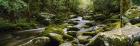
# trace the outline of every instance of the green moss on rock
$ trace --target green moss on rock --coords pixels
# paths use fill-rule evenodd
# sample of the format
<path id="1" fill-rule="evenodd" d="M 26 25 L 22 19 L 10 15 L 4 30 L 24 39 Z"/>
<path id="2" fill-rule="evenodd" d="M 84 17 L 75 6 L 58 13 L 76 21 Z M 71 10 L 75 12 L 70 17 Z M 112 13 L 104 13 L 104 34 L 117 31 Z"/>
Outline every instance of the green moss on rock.
<path id="1" fill-rule="evenodd" d="M 44 32 L 42 32 L 42 35 L 47 36 L 50 34 L 48 33 L 55 33 L 63 35 L 64 33 L 64 29 L 69 25 L 67 24 L 61 24 L 59 25 L 51 25 L 47 26 Z"/>

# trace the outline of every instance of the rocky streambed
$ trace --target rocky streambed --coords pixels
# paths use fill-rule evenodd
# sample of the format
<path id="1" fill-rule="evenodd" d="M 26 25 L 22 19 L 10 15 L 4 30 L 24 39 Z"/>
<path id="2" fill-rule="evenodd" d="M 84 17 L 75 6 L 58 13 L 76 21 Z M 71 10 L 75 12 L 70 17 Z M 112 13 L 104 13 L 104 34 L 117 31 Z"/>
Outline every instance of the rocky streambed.
<path id="1" fill-rule="evenodd" d="M 101 30 L 102 28 L 106 26 L 106 25 L 94 23 L 96 22 L 91 20 L 85 19 L 83 17 L 79 16 L 77 17 L 75 17 L 66 21 L 65 20 L 65 24 L 51 25 L 47 27 L 43 28 L 34 29 L 22 31 L 15 33 L 2 34 L 2 39 L 0 39 L 0 41 L 4 41 L 0 44 L 2 46 L 134 46 L 135 41 L 138 41 L 140 36 L 139 33 L 140 35 L 140 28 L 135 26 L 126 26 L 122 28 L 118 29 L 115 29 L 111 31 L 107 31 L 105 32 Z"/>

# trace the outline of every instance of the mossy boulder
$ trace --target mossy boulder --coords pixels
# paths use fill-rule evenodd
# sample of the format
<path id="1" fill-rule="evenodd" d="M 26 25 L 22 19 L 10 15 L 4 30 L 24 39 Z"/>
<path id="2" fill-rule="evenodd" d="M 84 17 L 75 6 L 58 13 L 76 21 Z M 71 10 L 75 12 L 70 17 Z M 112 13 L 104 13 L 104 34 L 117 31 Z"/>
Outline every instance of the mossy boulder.
<path id="1" fill-rule="evenodd" d="M 65 42 L 67 43 L 63 43 L 58 46 L 72 46 L 74 45 L 70 42 Z"/>
<path id="2" fill-rule="evenodd" d="M 68 31 L 67 34 L 72 36 L 75 37 L 76 37 L 77 33 L 77 31 Z"/>
<path id="3" fill-rule="evenodd" d="M 89 42 L 89 38 L 90 40 L 91 36 L 85 36 L 79 35 L 81 36 L 77 36 L 77 38 L 81 44 L 85 44 Z"/>
<path id="4" fill-rule="evenodd" d="M 134 6 L 132 7 L 126 11 L 125 16 L 130 19 L 132 19 L 140 17 L 140 6 Z"/>
<path id="5" fill-rule="evenodd" d="M 129 39 L 127 36 L 123 35 L 114 35 L 116 34 L 112 35 L 106 34 L 103 34 L 99 35 L 95 40 L 94 38 L 90 40 L 90 41 L 88 45 L 89 46 L 113 46 L 111 45 L 116 46 L 128 46 L 129 40 Z"/>
<path id="6" fill-rule="evenodd" d="M 88 46 L 133 46 L 133 42 L 137 41 L 138 39 L 139 41 L 140 35 L 139 36 L 140 31 L 139 33 L 140 28 L 136 26 L 132 25 L 128 25 L 124 26 L 124 27 L 119 29 L 115 29 L 111 31 L 102 32 L 93 37 L 88 44 Z"/>
<path id="7" fill-rule="evenodd" d="M 62 35 L 54 33 L 49 33 L 49 38 L 50 36 L 51 40 L 58 42 L 59 44 L 64 42 L 63 37 Z"/>
<path id="8" fill-rule="evenodd" d="M 79 31 L 80 29 L 76 27 L 69 27 L 67 31 Z"/>
<path id="9" fill-rule="evenodd" d="M 44 32 L 42 32 L 43 37 L 44 36 L 48 36 L 50 32 L 51 33 L 55 33 L 63 35 L 64 34 L 64 30 L 68 25 L 69 24 L 65 24 L 53 25 L 54 24 L 47 26 Z"/>

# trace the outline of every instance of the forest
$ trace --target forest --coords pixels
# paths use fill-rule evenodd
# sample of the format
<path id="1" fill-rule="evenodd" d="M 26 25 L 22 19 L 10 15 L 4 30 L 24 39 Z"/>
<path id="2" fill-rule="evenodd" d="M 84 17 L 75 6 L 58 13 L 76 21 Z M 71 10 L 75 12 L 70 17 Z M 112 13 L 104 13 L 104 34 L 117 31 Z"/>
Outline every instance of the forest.
<path id="1" fill-rule="evenodd" d="M 0 46 L 140 46 L 140 0 L 0 0 L 0 37 L 1 35 L 0 42 Z"/>

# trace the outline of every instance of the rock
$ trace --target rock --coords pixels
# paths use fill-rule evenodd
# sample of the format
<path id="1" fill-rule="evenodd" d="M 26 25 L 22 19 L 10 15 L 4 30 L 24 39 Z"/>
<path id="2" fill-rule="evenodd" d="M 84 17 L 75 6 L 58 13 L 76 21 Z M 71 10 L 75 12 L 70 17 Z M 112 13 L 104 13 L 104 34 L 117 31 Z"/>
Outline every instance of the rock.
<path id="1" fill-rule="evenodd" d="M 77 33 L 77 31 L 68 31 L 68 33 L 67 34 L 72 36 L 75 37 L 76 37 Z"/>
<path id="2" fill-rule="evenodd" d="M 79 31 L 80 29 L 76 27 L 71 27 L 66 30 L 68 31 Z"/>
<path id="3" fill-rule="evenodd" d="M 94 36 L 99 32 L 83 32 L 82 35 Z"/>
<path id="4" fill-rule="evenodd" d="M 85 44 L 89 42 L 89 38 L 91 38 L 91 36 L 85 36 L 79 35 L 81 36 L 77 36 L 77 38 L 81 44 Z"/>
<path id="5" fill-rule="evenodd" d="M 128 25 L 122 28 L 110 31 L 104 32 L 98 34 L 90 40 L 90 42 L 86 45 L 91 46 L 113 46 L 111 45 L 116 46 L 132 46 L 134 41 L 139 40 L 140 36 L 140 30 L 139 32 L 140 28 L 132 25 Z"/>
<path id="6" fill-rule="evenodd" d="M 63 37 L 64 40 L 71 41 L 75 38 L 74 37 L 70 35 L 66 34 L 64 34 Z"/>
<path id="7" fill-rule="evenodd" d="M 135 44 L 132 46 L 139 46 L 139 42 L 137 41 L 133 43 Z"/>
<path id="8" fill-rule="evenodd" d="M 54 40 L 57 41 L 59 43 L 63 43 L 64 42 L 63 37 L 62 35 L 54 33 L 49 33 L 49 35 L 53 41 Z"/>
<path id="9" fill-rule="evenodd" d="M 72 20 L 68 21 L 69 24 L 76 25 L 79 23 L 75 21 L 70 21 Z"/>
<path id="10" fill-rule="evenodd" d="M 136 18 L 134 19 L 130 19 L 129 21 L 131 24 L 139 26 L 140 20 L 140 18 Z"/>
<path id="11" fill-rule="evenodd" d="M 128 45 L 129 41 L 129 38 L 127 36 L 121 35 L 117 35 L 113 34 L 115 35 L 102 34 L 98 36 L 95 40 L 91 40 L 89 44 L 87 45 L 90 46 L 112 46 L 110 45 L 117 46 L 128 46 L 129 44 Z"/>
<path id="12" fill-rule="evenodd" d="M 75 15 L 70 15 L 70 18 L 77 18 L 79 16 Z"/>
<path id="13" fill-rule="evenodd" d="M 63 43 L 58 46 L 73 46 L 71 42 L 65 42 L 67 43 Z"/>
<path id="14" fill-rule="evenodd" d="M 38 37 L 33 39 L 32 39 L 29 41 L 23 44 L 17 46 L 42 46 L 47 45 L 45 44 L 50 42 L 48 37 Z"/>
<path id="15" fill-rule="evenodd" d="M 92 27 L 96 25 L 96 23 L 94 22 L 91 22 L 84 24 L 90 27 Z"/>
<path id="16" fill-rule="evenodd" d="M 125 16 L 130 19 L 132 19 L 136 18 L 140 16 L 140 6 L 134 6 L 132 7 L 126 11 Z"/>
<path id="17" fill-rule="evenodd" d="M 93 20 L 93 17 L 88 15 L 89 16 L 83 16 L 83 19 L 86 20 Z"/>
<path id="18" fill-rule="evenodd" d="M 61 34 L 61 35 L 65 34 L 65 33 L 64 29 L 69 25 L 65 23 L 66 24 L 54 25 L 53 24 L 46 27 L 45 31 L 42 32 L 42 35 L 47 36 L 50 34 L 48 33 L 54 33 Z"/>

